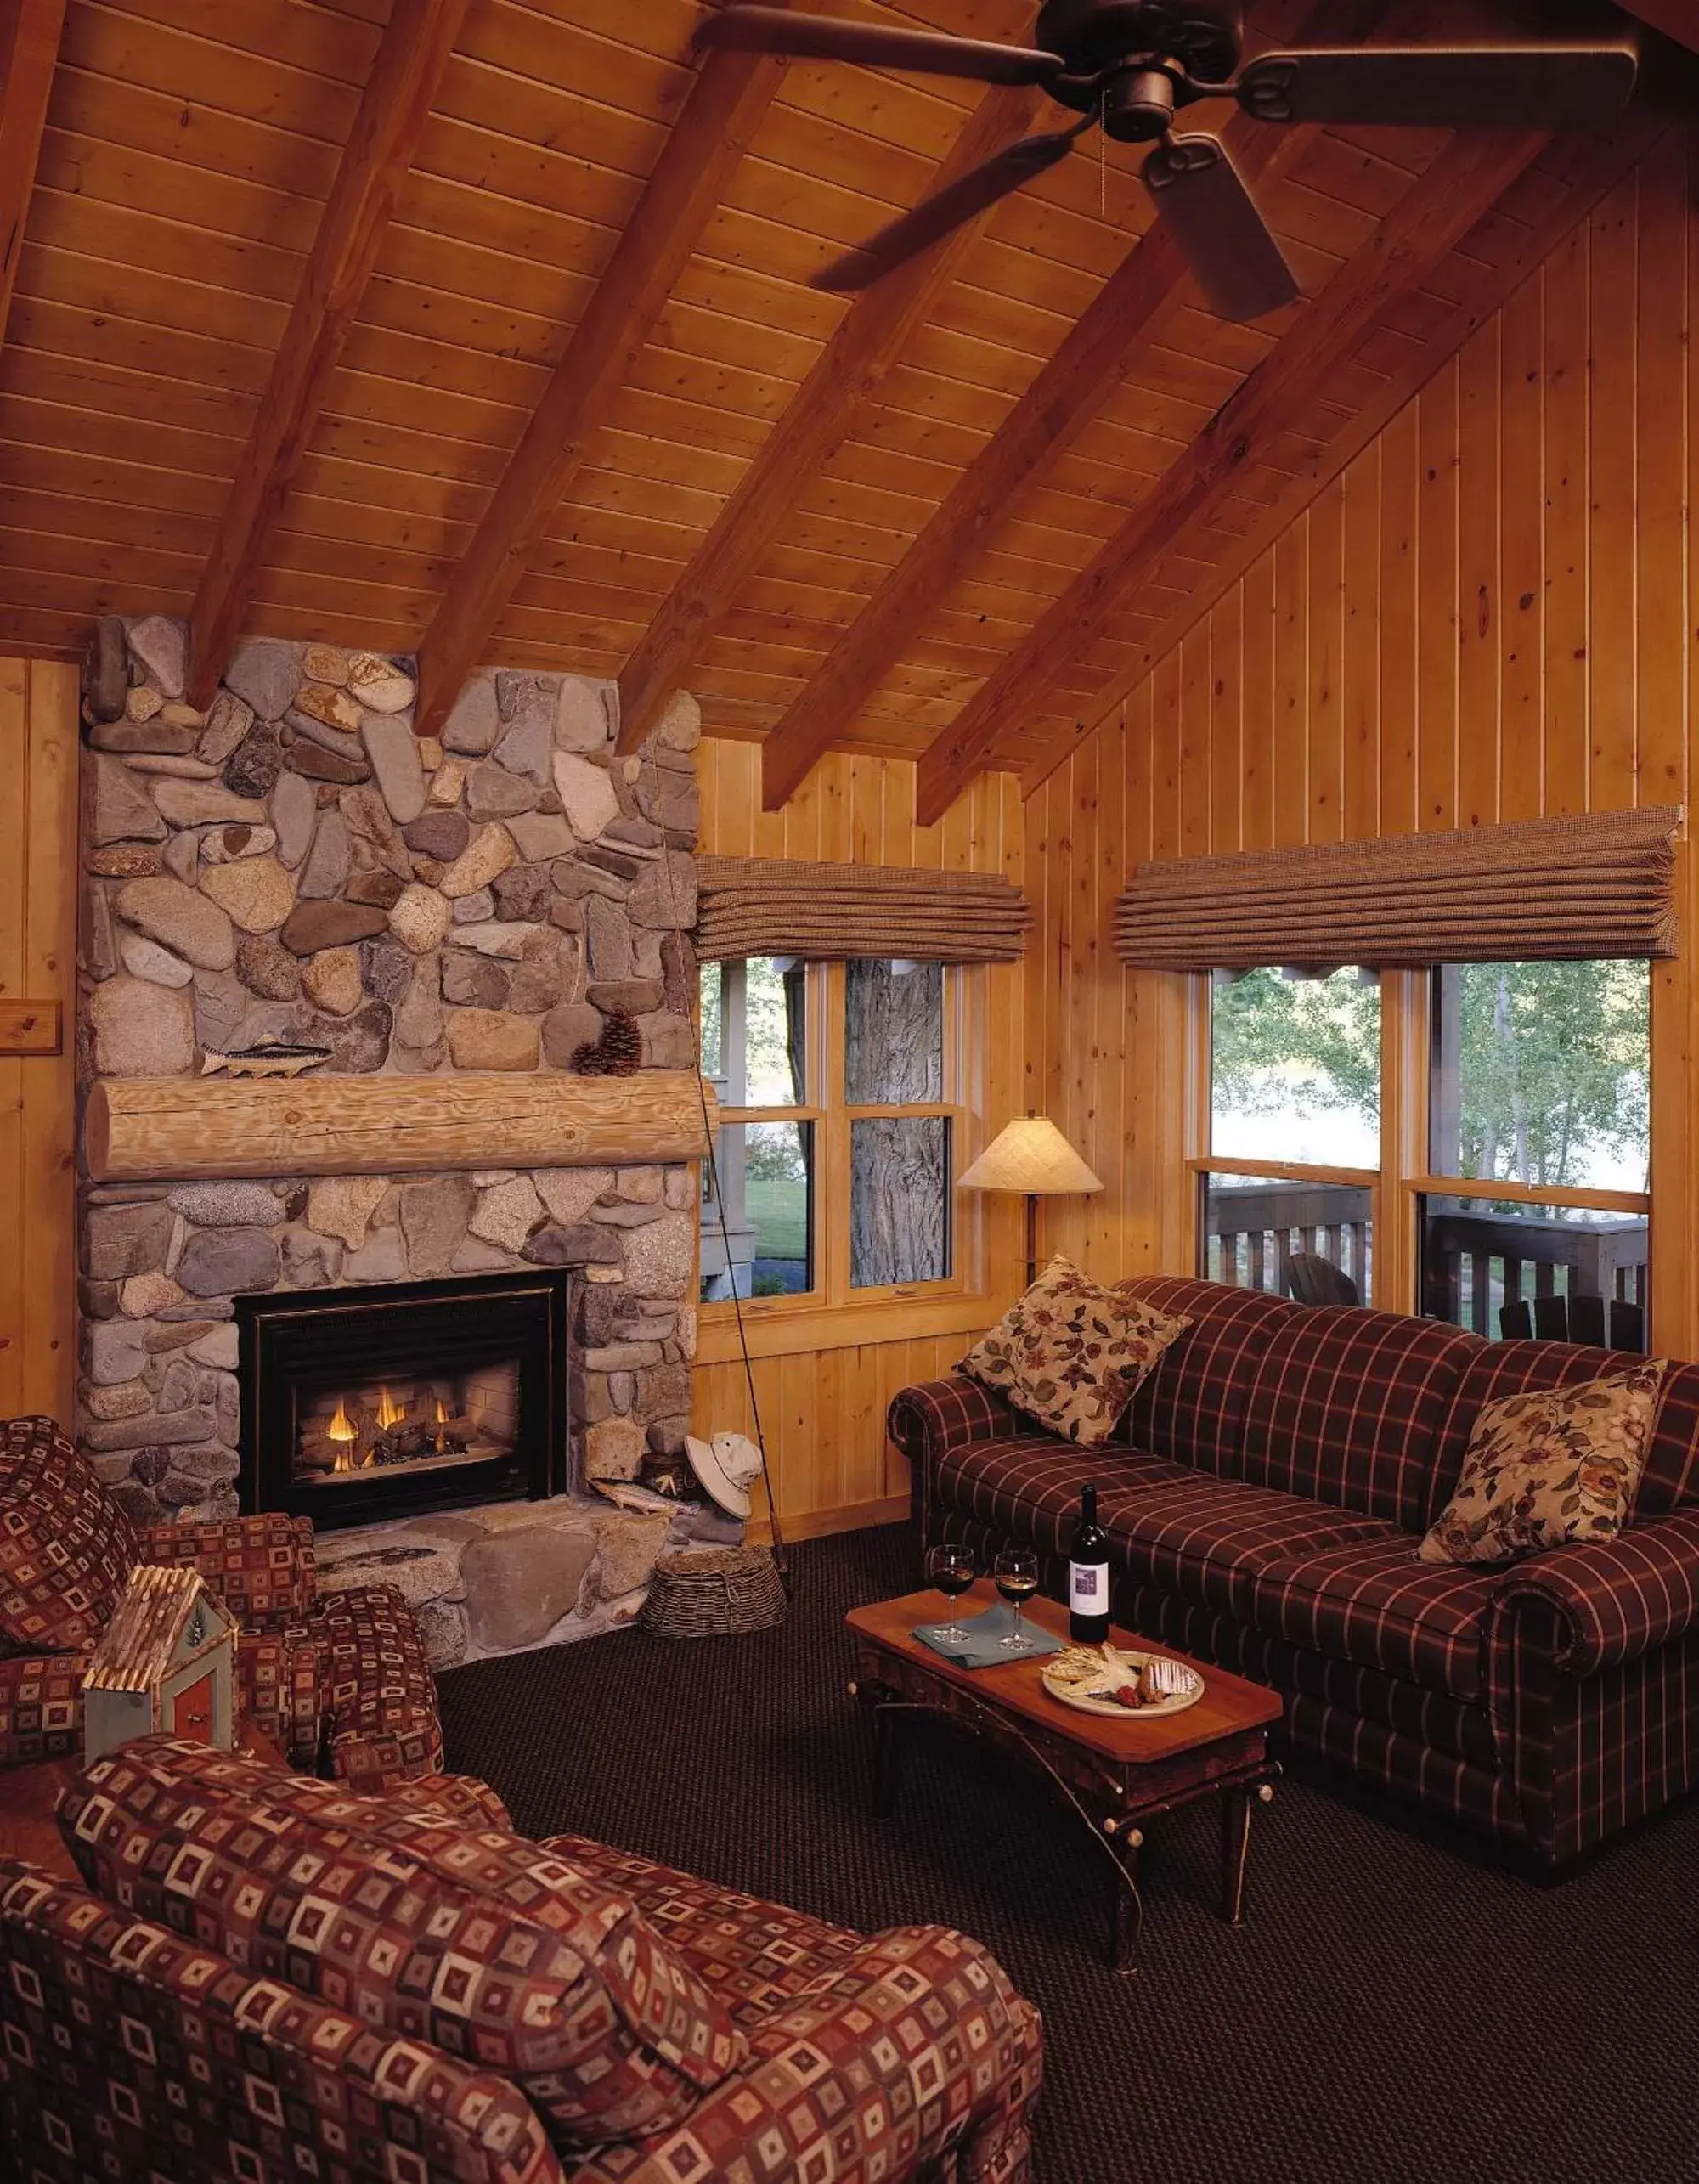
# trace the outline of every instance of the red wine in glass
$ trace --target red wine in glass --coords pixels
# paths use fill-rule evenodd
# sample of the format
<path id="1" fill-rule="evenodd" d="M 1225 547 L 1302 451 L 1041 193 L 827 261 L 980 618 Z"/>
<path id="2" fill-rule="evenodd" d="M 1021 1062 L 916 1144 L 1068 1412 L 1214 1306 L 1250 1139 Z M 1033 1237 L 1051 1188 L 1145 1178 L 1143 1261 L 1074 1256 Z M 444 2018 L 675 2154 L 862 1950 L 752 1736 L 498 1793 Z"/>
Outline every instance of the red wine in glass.
<path id="1" fill-rule="evenodd" d="M 1022 1619 L 1023 1604 L 1038 1590 L 1039 1576 L 1037 1556 L 1031 1549 L 1008 1549 L 998 1556 L 995 1573 L 998 1592 L 1013 1607 L 1012 1630 L 999 1641 L 1004 1650 L 1025 1652 L 1030 1645 Z"/>
<path id="2" fill-rule="evenodd" d="M 938 1634 L 948 1643 L 963 1642 L 968 1634 L 957 1619 L 956 1601 L 971 1589 L 977 1575 L 973 1550 L 961 1544 L 944 1544 L 929 1549 L 927 1559 L 928 1579 L 945 1598 L 950 1611 L 949 1620 Z"/>

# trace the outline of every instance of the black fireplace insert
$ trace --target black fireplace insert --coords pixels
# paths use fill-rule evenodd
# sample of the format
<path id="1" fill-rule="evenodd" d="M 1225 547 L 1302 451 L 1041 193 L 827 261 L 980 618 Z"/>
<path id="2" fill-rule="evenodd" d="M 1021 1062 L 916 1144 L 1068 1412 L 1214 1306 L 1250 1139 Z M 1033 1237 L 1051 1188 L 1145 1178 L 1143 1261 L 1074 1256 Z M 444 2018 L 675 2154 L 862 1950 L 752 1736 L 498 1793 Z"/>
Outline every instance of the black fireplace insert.
<path id="1" fill-rule="evenodd" d="M 545 1498 L 568 1487 L 568 1273 L 563 1269 L 543 1269 L 366 1288 L 246 1295 L 236 1299 L 242 1404 L 242 1508 L 306 1515 L 324 1529 L 494 1500 Z"/>

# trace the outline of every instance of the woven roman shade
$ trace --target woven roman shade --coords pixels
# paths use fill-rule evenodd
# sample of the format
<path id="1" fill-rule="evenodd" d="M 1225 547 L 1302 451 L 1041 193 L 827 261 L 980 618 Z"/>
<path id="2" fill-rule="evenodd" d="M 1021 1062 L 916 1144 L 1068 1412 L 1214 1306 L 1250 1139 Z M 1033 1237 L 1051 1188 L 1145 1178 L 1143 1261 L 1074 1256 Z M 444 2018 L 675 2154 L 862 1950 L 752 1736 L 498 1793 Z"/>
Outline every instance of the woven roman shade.
<path id="1" fill-rule="evenodd" d="M 1657 807 L 1438 832 L 1138 865 L 1116 905 L 1114 941 L 1126 964 L 1174 969 L 1251 968 L 1266 965 L 1397 967 L 1445 962 L 1668 957 L 1678 951 L 1678 923 L 1672 900 L 1673 834 L 1682 816 L 1680 807 Z"/>
<path id="2" fill-rule="evenodd" d="M 697 858 L 698 914 L 694 939 L 698 957 L 708 961 L 784 955 L 822 959 L 898 957 L 940 962 L 1013 961 L 1021 957 L 1031 912 L 1022 893 L 1002 876 L 838 863 L 702 855 Z"/>

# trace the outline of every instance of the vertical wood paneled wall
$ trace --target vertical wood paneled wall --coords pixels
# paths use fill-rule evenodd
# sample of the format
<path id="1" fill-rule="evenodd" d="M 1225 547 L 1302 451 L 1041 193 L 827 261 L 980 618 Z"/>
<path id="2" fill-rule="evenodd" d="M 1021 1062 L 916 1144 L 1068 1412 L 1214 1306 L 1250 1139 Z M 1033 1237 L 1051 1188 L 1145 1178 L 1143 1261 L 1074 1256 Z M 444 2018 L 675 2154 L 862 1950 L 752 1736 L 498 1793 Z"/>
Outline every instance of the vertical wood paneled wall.
<path id="1" fill-rule="evenodd" d="M 8 1030 L 0 1046 L 0 1417 L 41 1411 L 70 1422 L 75 1374 L 74 1135 L 75 1132 L 74 1005 L 76 933 L 78 738 L 76 671 L 67 667 L 0 658 L 0 999 Z M 60 1029 L 58 1052 L 38 1052 L 39 1031 L 18 1028 L 11 1003 L 59 1003 Z"/>
<path id="2" fill-rule="evenodd" d="M 1030 799 L 1027 881 L 1042 921 L 1028 983 L 1029 1042 L 1044 1102 L 1110 1186 L 1101 1199 L 1058 1205 L 1051 1237 L 1104 1275 L 1189 1267 L 1186 1154 L 1199 1102 L 1185 979 L 1121 971 L 1109 948 L 1109 913 L 1126 869 L 1137 861 L 1687 800 L 1698 655 L 1699 590 L 1691 518 L 1699 422 L 1689 339 L 1699 281 L 1699 131 L 1664 141 L 1156 667 L 1116 721 L 1101 729 Z M 1699 1130 L 1699 904 L 1685 853 L 1685 955 L 1654 973 L 1653 1296 L 1658 1346 L 1699 1355 L 1691 1147 Z"/>
<path id="3" fill-rule="evenodd" d="M 759 1300 L 745 1308 L 760 1414 L 781 1517 L 797 1537 L 897 1516 L 907 1508 L 907 1464 L 886 1440 L 883 1419 L 890 1397 L 905 1383 L 946 1372 L 974 1335 L 998 1318 L 1018 1280 L 1015 1207 L 991 1200 L 978 1221 L 972 1204 L 958 1204 L 958 1250 L 972 1255 L 975 1293 L 937 1302 L 879 1303 L 832 1312 L 804 1312 Z M 1021 797 L 1013 776 L 987 776 L 934 827 L 916 827 L 912 761 L 833 753 L 780 814 L 761 812 L 759 745 L 708 739 L 700 750 L 703 849 L 716 853 L 1001 872 L 1021 883 L 1026 841 Z M 957 1168 L 1023 1104 L 1023 967 L 1015 964 L 970 973 L 979 986 L 968 1035 L 982 1044 L 972 1069 L 979 1092 Z M 728 1312 L 711 1306 L 704 1314 L 693 1404 L 697 1431 L 750 1429 L 748 1391 Z"/>

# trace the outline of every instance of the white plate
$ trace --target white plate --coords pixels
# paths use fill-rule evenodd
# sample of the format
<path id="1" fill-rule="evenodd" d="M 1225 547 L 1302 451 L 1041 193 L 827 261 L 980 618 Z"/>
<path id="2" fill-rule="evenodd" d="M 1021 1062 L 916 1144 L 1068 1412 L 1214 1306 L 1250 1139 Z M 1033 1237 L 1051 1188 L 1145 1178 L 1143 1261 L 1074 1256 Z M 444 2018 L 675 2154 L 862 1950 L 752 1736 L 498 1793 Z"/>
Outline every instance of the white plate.
<path id="1" fill-rule="evenodd" d="M 1058 1701 L 1082 1712 L 1125 1721 L 1138 1721 L 1165 1718 L 1188 1709 L 1201 1699 L 1205 1687 L 1203 1676 L 1186 1664 L 1175 1661 L 1173 1666 L 1187 1679 L 1182 1690 L 1154 1703 L 1133 1709 L 1101 1694 L 1126 1679 L 1107 1667 L 1100 1678 L 1087 1683 L 1070 1685 L 1053 1678 L 1050 1671 L 1041 1671 L 1041 1680 L 1046 1693 Z M 1152 1656 L 1146 1652 L 1127 1650 L 1120 1657 L 1139 1670 Z"/>

